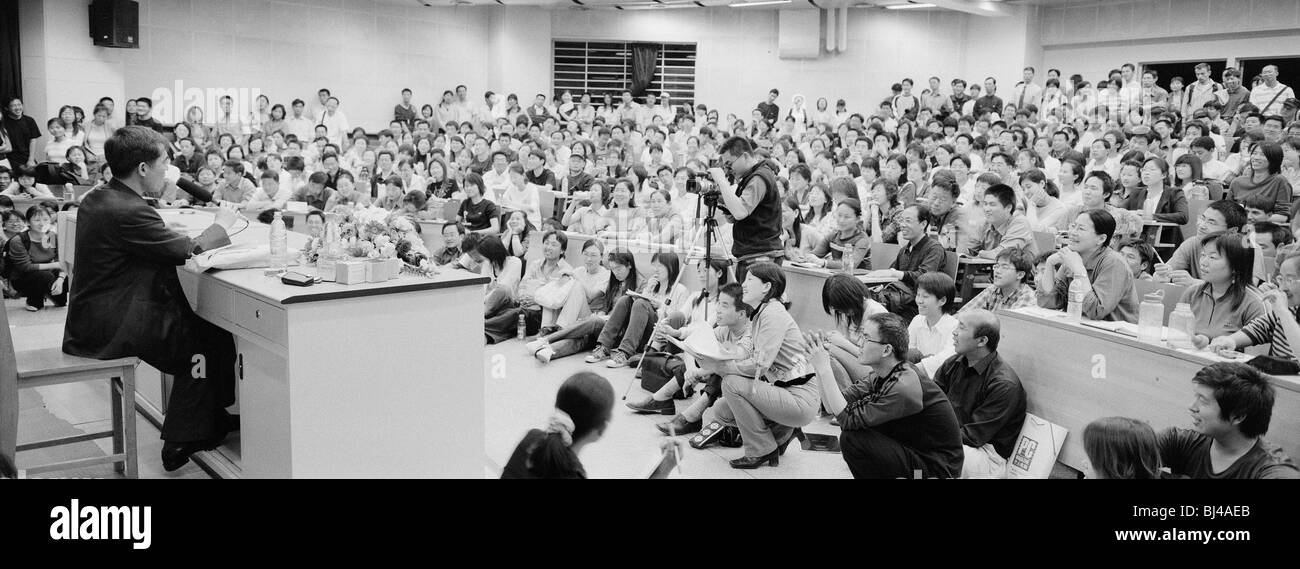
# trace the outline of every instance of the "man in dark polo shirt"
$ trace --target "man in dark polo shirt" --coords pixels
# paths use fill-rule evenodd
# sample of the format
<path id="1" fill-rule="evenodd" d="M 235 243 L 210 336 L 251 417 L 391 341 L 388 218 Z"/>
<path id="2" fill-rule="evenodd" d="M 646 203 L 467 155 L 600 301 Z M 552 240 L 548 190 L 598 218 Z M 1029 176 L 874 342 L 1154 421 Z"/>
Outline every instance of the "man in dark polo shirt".
<path id="1" fill-rule="evenodd" d="M 1193 377 L 1194 400 L 1189 410 L 1192 416 L 1192 429 L 1171 427 L 1159 434 L 1157 442 L 1162 463 L 1173 475 L 1181 477 L 1219 479 L 1259 479 L 1263 478 L 1300 479 L 1300 472 L 1295 464 L 1281 449 L 1261 438 L 1268 430 L 1276 394 L 1268 376 L 1246 364 L 1234 362 L 1222 362 L 1205 367 Z"/>
<path id="2" fill-rule="evenodd" d="M 779 118 L 779 107 L 775 102 L 779 95 L 779 90 L 774 88 L 769 91 L 767 100 L 759 103 L 756 108 L 762 115 L 769 125 L 775 124 Z"/>
<path id="3" fill-rule="evenodd" d="M 991 311 L 974 310 L 958 315 L 959 325 L 954 334 L 955 355 L 942 364 L 933 378 L 948 396 L 959 421 L 964 455 L 961 478 L 1000 478 L 1005 476 L 1006 461 L 1010 456 L 1026 416 L 1027 398 L 1016 372 L 997 353 L 1000 336 L 1000 323 Z"/>

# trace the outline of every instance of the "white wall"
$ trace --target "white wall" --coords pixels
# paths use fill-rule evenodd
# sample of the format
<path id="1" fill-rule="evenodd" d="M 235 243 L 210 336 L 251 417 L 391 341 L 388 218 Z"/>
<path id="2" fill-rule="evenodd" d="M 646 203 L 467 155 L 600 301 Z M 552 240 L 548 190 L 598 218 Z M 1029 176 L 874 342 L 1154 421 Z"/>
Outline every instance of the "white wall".
<path id="1" fill-rule="evenodd" d="M 517 93 L 521 106 L 528 106 L 536 93 L 547 93 L 549 98 L 552 75 L 553 60 L 551 56 L 552 42 L 552 22 L 550 10 L 537 7 L 500 7 L 491 9 L 489 69 L 486 77 L 488 88 L 502 94 L 502 101 L 507 93 Z"/>
<path id="2" fill-rule="evenodd" d="M 1095 4 L 1043 9 L 1040 13 L 1041 42 L 1043 47 L 1044 66 L 1060 68 L 1065 75 L 1079 73 L 1092 82 L 1105 77 L 1106 72 L 1127 62 L 1138 64 L 1205 59 L 1228 59 L 1230 64 L 1238 57 L 1300 56 L 1300 2 L 1293 0 L 1147 0 L 1140 2 Z"/>
<path id="3" fill-rule="evenodd" d="M 313 99 L 318 88 L 327 87 L 339 98 L 352 124 L 374 128 L 385 127 L 404 87 L 415 90 L 415 103 L 436 103 L 442 91 L 463 82 L 475 94 L 487 89 L 490 9 L 416 6 L 364 0 L 275 1 L 253 0 L 141 0 L 140 5 L 140 49 L 111 49 L 94 47 L 88 34 L 88 0 L 23 0 L 24 93 L 42 100 L 45 108 L 33 107 L 30 113 L 42 123 L 62 104 L 80 105 L 89 113 L 100 96 L 113 96 L 121 106 L 124 99 L 151 95 L 156 88 L 173 89 L 177 80 L 187 89 L 258 88 L 274 102 L 289 105 L 293 98 Z M 44 25 L 30 30 L 26 23 L 38 13 Z M 30 37 L 37 37 L 39 48 L 28 49 Z"/>
<path id="4" fill-rule="evenodd" d="M 826 97 L 832 107 L 836 98 L 845 98 L 851 111 L 871 110 L 889 94 L 889 86 L 907 76 L 916 81 L 918 94 L 932 74 L 941 77 L 945 90 L 954 76 L 977 81 L 994 74 L 1002 85 L 1013 85 L 1036 46 L 1026 46 L 1025 35 L 1036 17 L 982 18 L 949 11 L 849 10 L 848 50 L 840 54 L 824 53 L 816 60 L 782 60 L 777 57 L 778 35 L 776 11 L 716 8 L 707 10 L 607 11 L 555 10 L 552 15 L 552 35 L 557 39 L 575 39 L 697 43 L 696 100 L 744 116 L 773 86 L 781 90 L 784 103 L 796 92 L 806 96 L 810 111 L 818 97 Z"/>

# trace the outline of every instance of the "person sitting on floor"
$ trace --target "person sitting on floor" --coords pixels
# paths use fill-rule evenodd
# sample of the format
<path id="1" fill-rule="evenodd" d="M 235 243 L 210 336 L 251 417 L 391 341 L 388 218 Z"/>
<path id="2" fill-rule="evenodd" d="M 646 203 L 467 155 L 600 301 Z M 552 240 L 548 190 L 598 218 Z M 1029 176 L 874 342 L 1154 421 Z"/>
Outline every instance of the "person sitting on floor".
<path id="1" fill-rule="evenodd" d="M 1002 478 L 1026 416 L 1027 397 L 1016 372 L 996 351 L 1000 342 L 1000 323 L 994 314 L 986 310 L 975 310 L 959 315 L 959 324 L 952 337 L 956 354 L 944 362 L 934 375 L 935 381 L 948 397 L 960 423 L 964 458 L 961 474 L 963 478 Z"/>
<path id="2" fill-rule="evenodd" d="M 868 316 L 863 323 L 860 364 L 870 368 L 871 373 L 854 377 L 851 385 L 844 389 L 835 381 L 826 339 L 818 334 L 809 334 L 810 358 L 822 391 L 822 404 L 837 418 L 842 430 L 840 437 L 843 458 L 855 478 L 954 478 L 960 475 L 963 461 L 962 438 L 957 417 L 947 397 L 940 387 L 904 359 L 909 341 L 905 322 L 897 315 L 885 313 Z"/>
<path id="3" fill-rule="evenodd" d="M 488 343 L 497 343 L 513 337 L 517 334 L 518 319 L 521 314 L 524 318 L 526 331 L 534 331 L 540 328 L 542 317 L 542 308 L 537 299 L 537 294 L 545 287 L 562 280 L 564 274 L 571 272 L 572 268 L 562 256 L 567 247 L 567 236 L 562 232 L 552 231 L 545 234 L 542 241 L 543 258 L 530 264 L 520 281 L 515 298 L 515 305 L 513 309 L 503 309 L 486 318 L 484 325 L 485 335 L 490 339 Z M 506 261 L 516 258 L 510 255 Z"/>
<path id="4" fill-rule="evenodd" d="M 604 288 L 603 303 L 599 309 L 575 324 L 541 336 L 525 345 L 527 349 L 542 363 L 549 363 L 552 359 L 564 357 L 595 348 L 609 316 L 626 296 L 628 291 L 635 291 L 638 287 L 638 273 L 633 254 L 624 249 L 617 249 L 609 254 L 605 262 L 608 273 L 608 280 Z"/>
<path id="5" fill-rule="evenodd" d="M 684 411 L 675 415 L 671 421 L 657 425 L 658 429 L 666 435 L 678 435 L 698 433 L 703 427 L 702 417 L 705 411 L 722 398 L 722 377 L 702 368 L 694 358 L 686 354 L 677 355 L 681 363 L 681 377 L 673 376 L 647 401 L 642 401 L 640 405 L 627 404 L 635 410 L 646 410 L 667 409 L 670 414 L 675 408 L 672 398 L 679 393 L 689 394 L 694 386 L 695 397 Z M 743 287 L 738 283 L 727 283 L 717 293 L 715 325 L 712 331 L 723 350 L 748 354 L 753 350 L 752 333 L 748 314 L 751 308 L 743 303 Z M 663 330 L 667 334 L 680 333 L 680 331 Z"/>
<path id="6" fill-rule="evenodd" d="M 1083 433 L 1083 446 L 1092 470 L 1090 478 L 1103 479 L 1159 479 L 1161 464 L 1156 435 L 1151 426 L 1144 421 L 1125 417 L 1108 417 L 1095 420 L 1086 426 Z"/>
<path id="7" fill-rule="evenodd" d="M 874 299 L 874 295 L 866 285 L 854 277 L 843 274 L 835 274 L 828 278 L 822 288 L 822 305 L 825 312 L 833 318 L 836 326 L 834 330 L 822 332 L 827 344 L 827 350 L 832 354 L 831 367 L 838 384 L 844 389 L 853 383 L 851 377 L 862 377 L 870 370 L 859 363 L 863 321 L 866 316 L 889 312 L 886 308 Z"/>
<path id="8" fill-rule="evenodd" d="M 713 420 L 690 442 L 694 448 L 704 448 L 719 437 L 734 440 L 737 431 L 744 447 L 744 456 L 730 461 L 731 468 L 752 469 L 765 465 L 776 466 L 790 441 L 802 435 L 801 428 L 812 422 L 816 415 L 820 398 L 818 385 L 807 359 L 807 345 L 798 327 L 780 299 L 785 291 L 785 275 L 779 265 L 771 262 L 760 262 L 750 266 L 742 287 L 742 302 L 752 308 L 751 324 L 754 347 L 752 355 L 738 360 L 718 361 L 700 358 L 700 368 L 723 377 L 722 384 L 723 399 L 712 408 Z M 733 434 L 720 437 L 721 432 Z"/>
<path id="9" fill-rule="evenodd" d="M 963 304 L 958 314 L 965 313 L 974 310 L 1011 310 L 1038 305 L 1034 289 L 1028 282 L 1034 272 L 1035 260 L 1030 252 L 1020 248 L 1010 248 L 1000 252 L 992 269 L 992 283 L 971 300 Z"/>
<path id="10" fill-rule="evenodd" d="M 689 295 L 689 290 L 678 281 L 681 269 L 679 258 L 674 252 L 655 253 L 651 260 L 651 275 L 640 291 L 631 291 L 616 303 L 601 331 L 597 346 L 585 360 L 587 363 L 606 362 L 606 367 L 613 368 L 626 366 L 633 355 L 641 352 L 647 341 L 651 331 L 659 319 L 667 317 L 670 312 L 682 306 Z"/>
<path id="11" fill-rule="evenodd" d="M 590 239 L 583 244 L 582 251 L 583 264 L 578 267 L 570 267 L 560 274 L 563 279 L 570 279 L 573 284 L 569 286 L 567 296 L 559 307 L 543 306 L 540 335 L 545 336 L 575 324 L 602 308 L 604 301 L 604 295 L 609 279 L 609 271 L 601 265 L 604 254 L 604 246 L 600 240 Z M 541 345 L 529 353 L 536 354 Z"/>
<path id="12" fill-rule="evenodd" d="M 612 417 L 615 394 L 612 386 L 604 377 L 590 372 L 579 372 L 565 380 L 557 392 L 554 409 L 545 428 L 530 430 L 516 448 L 503 470 L 501 479 L 584 479 L 588 476 L 577 456 L 581 450 L 602 437 Z"/>
<path id="13" fill-rule="evenodd" d="M 51 226 L 52 216 L 44 207 L 31 206 L 25 214 L 27 230 L 9 239 L 5 244 L 3 253 L 4 257 L 5 274 L 19 294 L 26 298 L 26 310 L 35 312 L 45 308 L 45 299 L 50 298 L 56 306 L 63 306 L 67 303 L 68 281 L 64 265 L 58 258 L 57 234 Z"/>
<path id="14" fill-rule="evenodd" d="M 1268 376 L 1246 364 L 1234 362 L 1220 362 L 1203 368 L 1193 378 L 1194 399 L 1191 407 L 1192 429 L 1171 427 L 1161 432 L 1158 438 L 1161 460 L 1173 475 L 1181 477 L 1216 479 L 1249 479 L 1272 478 L 1300 479 L 1300 470 L 1280 448 L 1261 438 L 1267 432 L 1276 396 L 1272 381 Z"/>

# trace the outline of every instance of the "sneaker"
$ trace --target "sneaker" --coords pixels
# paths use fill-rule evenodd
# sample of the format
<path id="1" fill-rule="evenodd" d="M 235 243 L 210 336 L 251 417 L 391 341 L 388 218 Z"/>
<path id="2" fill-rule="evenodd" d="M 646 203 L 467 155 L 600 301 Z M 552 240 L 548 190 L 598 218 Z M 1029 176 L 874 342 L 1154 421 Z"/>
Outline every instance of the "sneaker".
<path id="1" fill-rule="evenodd" d="M 648 414 L 675 415 L 675 405 L 672 400 L 660 401 L 654 400 L 652 396 L 639 401 L 630 401 L 625 405 L 636 413 Z"/>
<path id="2" fill-rule="evenodd" d="M 583 360 L 587 363 L 596 363 L 605 360 L 610 357 L 610 353 L 608 349 L 602 345 L 599 345 Z"/>
<path id="3" fill-rule="evenodd" d="M 554 352 L 549 346 L 545 346 L 539 350 L 534 354 L 534 357 L 543 363 L 549 363 L 554 356 Z"/>
<path id="4" fill-rule="evenodd" d="M 539 336 L 539 337 L 525 344 L 525 347 L 529 355 L 535 355 L 540 350 L 549 344 L 544 337 Z"/>
<path id="5" fill-rule="evenodd" d="M 32 305 L 25 305 L 25 309 L 30 312 L 36 312 L 40 310 L 39 308 L 31 306 Z"/>
<path id="6" fill-rule="evenodd" d="M 620 351 L 614 351 L 606 363 L 606 367 L 611 368 L 625 367 L 627 364 L 627 356 Z"/>

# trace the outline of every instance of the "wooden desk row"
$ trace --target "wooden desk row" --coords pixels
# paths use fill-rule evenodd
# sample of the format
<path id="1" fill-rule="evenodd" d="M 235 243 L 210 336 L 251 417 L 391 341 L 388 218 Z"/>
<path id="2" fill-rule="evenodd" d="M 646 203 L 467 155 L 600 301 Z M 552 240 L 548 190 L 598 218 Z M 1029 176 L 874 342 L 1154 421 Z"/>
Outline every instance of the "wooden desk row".
<path id="1" fill-rule="evenodd" d="M 1123 416 L 1146 420 L 1157 432 L 1168 427 L 1191 427 L 1190 408 L 1193 398 L 1192 377 L 1204 367 L 1222 359 L 1205 352 L 1189 353 L 1139 341 L 1135 338 L 1070 322 L 1063 316 L 1047 318 L 1016 311 L 999 311 L 1001 334 L 1000 354 L 1016 370 L 1028 395 L 1028 411 L 1070 430 L 1058 461 L 1086 473 L 1091 470 L 1082 446 L 1083 429 L 1089 422 L 1102 417 Z M 1300 457 L 1300 377 L 1284 376 L 1273 382 L 1277 395 L 1267 440 L 1282 447 L 1292 457 Z"/>

